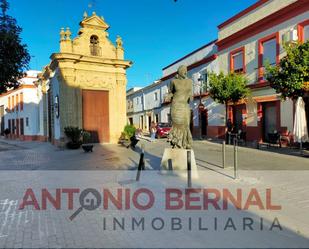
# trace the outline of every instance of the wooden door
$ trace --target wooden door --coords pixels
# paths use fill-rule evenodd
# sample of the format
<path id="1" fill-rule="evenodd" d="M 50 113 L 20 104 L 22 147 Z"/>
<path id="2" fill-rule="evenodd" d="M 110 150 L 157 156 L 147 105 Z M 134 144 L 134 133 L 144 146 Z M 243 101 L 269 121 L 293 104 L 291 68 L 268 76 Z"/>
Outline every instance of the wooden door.
<path id="1" fill-rule="evenodd" d="M 15 134 L 16 133 L 15 120 L 16 119 L 12 119 L 12 134 Z"/>
<path id="2" fill-rule="evenodd" d="M 263 140 L 267 142 L 269 141 L 268 137 L 268 133 L 274 133 L 274 131 L 278 129 L 277 119 L 277 115 L 276 102 L 266 102 L 264 103 L 263 104 Z"/>
<path id="3" fill-rule="evenodd" d="M 18 137 L 20 134 L 19 120 L 20 119 L 16 119 L 16 133 Z"/>
<path id="4" fill-rule="evenodd" d="M 234 128 L 234 132 L 238 132 L 239 130 L 243 130 L 243 109 L 247 107 L 243 104 L 242 105 L 238 105 L 234 106 L 233 111 L 233 120 Z"/>
<path id="5" fill-rule="evenodd" d="M 201 132 L 202 136 L 207 136 L 207 132 L 208 120 L 208 111 L 206 108 L 205 110 L 201 111 L 200 115 L 201 121 Z"/>
<path id="6" fill-rule="evenodd" d="M 24 133 L 24 119 L 22 118 L 20 118 L 20 135 L 22 135 L 23 137 Z"/>
<path id="7" fill-rule="evenodd" d="M 92 141 L 93 143 L 100 142 L 100 143 L 105 142 L 110 142 L 109 121 L 109 96 L 108 91 L 86 90 L 82 90 L 83 104 L 83 129 L 91 133 Z"/>

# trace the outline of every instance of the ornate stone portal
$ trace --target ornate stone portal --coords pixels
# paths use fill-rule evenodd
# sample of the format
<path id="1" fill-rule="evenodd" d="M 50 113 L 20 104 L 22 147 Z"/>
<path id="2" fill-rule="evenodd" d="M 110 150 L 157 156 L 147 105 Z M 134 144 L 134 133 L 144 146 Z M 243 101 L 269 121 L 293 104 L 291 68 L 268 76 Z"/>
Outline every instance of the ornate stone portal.
<path id="1" fill-rule="evenodd" d="M 60 32 L 60 53 L 55 53 L 51 55 L 51 64 L 47 67 L 52 73 L 50 78 L 43 79 L 43 81 L 49 81 L 50 91 L 49 89 L 51 106 L 50 110 L 52 113 L 49 122 L 53 122 L 50 126 L 52 130 L 50 133 L 51 140 L 61 140 L 64 136 L 64 127 L 69 126 L 76 126 L 84 128 L 85 120 L 83 108 L 86 105 L 83 102 L 83 91 L 90 90 L 107 92 L 107 99 L 108 106 L 97 105 L 93 104 L 93 110 L 87 110 L 87 116 L 96 115 L 95 119 L 101 122 L 108 122 L 105 127 L 98 127 L 95 129 L 105 129 L 98 132 L 108 133 L 108 138 L 101 142 L 108 142 L 115 143 L 117 142 L 126 123 L 126 69 L 132 65 L 132 61 L 124 60 L 124 52 L 122 39 L 118 36 L 115 45 L 109 40 L 107 31 L 109 26 L 102 17 L 97 16 L 94 11 L 91 16 L 84 14 L 84 18 L 80 23 L 80 29 L 76 38 L 71 39 L 71 32 L 69 28 L 62 28 Z M 59 95 L 60 115 L 58 121 L 53 112 L 54 99 L 57 94 Z M 100 117 L 95 112 L 100 110 L 100 108 L 106 108 L 107 115 Z M 93 118 L 86 123 L 95 123 Z M 87 108 L 92 105 L 87 104 Z"/>

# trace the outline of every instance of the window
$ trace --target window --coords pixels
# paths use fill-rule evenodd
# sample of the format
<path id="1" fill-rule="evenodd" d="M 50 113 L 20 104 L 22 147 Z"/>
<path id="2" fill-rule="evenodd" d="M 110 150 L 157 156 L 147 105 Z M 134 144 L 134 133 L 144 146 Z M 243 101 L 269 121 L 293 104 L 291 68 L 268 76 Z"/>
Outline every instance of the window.
<path id="1" fill-rule="evenodd" d="M 12 119 L 12 134 L 15 134 L 16 127 L 15 126 L 15 119 Z"/>
<path id="2" fill-rule="evenodd" d="M 26 117 L 26 127 L 29 127 L 29 119 L 30 118 Z"/>
<path id="3" fill-rule="evenodd" d="M 266 63 L 270 63 L 271 65 L 275 65 L 276 63 L 276 40 L 274 39 L 272 39 L 263 43 L 263 66 L 266 66 Z"/>
<path id="4" fill-rule="evenodd" d="M 11 120 L 9 118 L 8 123 L 8 128 L 10 132 L 11 133 L 12 133 Z"/>
<path id="5" fill-rule="evenodd" d="M 139 128 L 143 129 L 144 127 L 144 120 L 142 114 L 140 117 L 140 121 Z"/>
<path id="6" fill-rule="evenodd" d="M 230 70 L 231 72 L 240 73 L 245 73 L 245 49 L 246 48 L 242 47 L 235 50 L 230 53 Z"/>
<path id="7" fill-rule="evenodd" d="M 22 118 L 20 118 L 20 135 L 24 135 L 24 119 Z"/>
<path id="8" fill-rule="evenodd" d="M 101 54 L 101 49 L 99 45 L 99 40 L 97 36 L 96 35 L 92 35 L 90 38 L 90 54 L 94 56 L 100 56 Z"/>
<path id="9" fill-rule="evenodd" d="M 154 100 L 157 101 L 158 99 L 158 93 L 156 91 L 154 94 Z"/>
<path id="10" fill-rule="evenodd" d="M 171 119 L 171 114 L 167 114 L 167 120 L 170 125 L 171 123 L 172 120 Z"/>
<path id="11" fill-rule="evenodd" d="M 276 33 L 259 40 L 258 45 L 258 77 L 259 81 L 263 81 L 264 79 L 264 70 L 266 63 L 269 63 L 270 65 L 274 65 L 279 63 L 279 34 L 278 32 Z"/>
<path id="12" fill-rule="evenodd" d="M 23 93 L 20 93 L 20 111 L 23 111 L 23 103 L 24 105 L 23 100 Z"/>
<path id="13" fill-rule="evenodd" d="M 136 100 L 136 104 L 139 104 L 139 97 L 137 97 Z"/>
<path id="14" fill-rule="evenodd" d="M 304 42 L 308 40 L 309 38 L 309 19 L 299 24 L 298 25 L 298 37 L 300 42 Z"/>
<path id="15" fill-rule="evenodd" d="M 208 91 L 208 75 L 207 71 L 203 73 L 201 77 L 202 77 L 203 80 L 202 83 L 201 89 L 202 93 L 207 93 Z"/>

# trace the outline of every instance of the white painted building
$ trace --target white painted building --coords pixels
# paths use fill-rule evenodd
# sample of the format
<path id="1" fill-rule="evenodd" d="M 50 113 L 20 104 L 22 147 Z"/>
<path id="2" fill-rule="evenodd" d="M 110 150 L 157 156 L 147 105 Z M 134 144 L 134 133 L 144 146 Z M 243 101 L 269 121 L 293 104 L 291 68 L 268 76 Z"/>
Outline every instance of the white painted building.
<path id="1" fill-rule="evenodd" d="M 152 84 L 146 87 L 138 89 L 131 89 L 127 91 L 127 111 L 128 123 L 133 125 L 146 131 L 148 131 L 152 121 L 157 122 L 162 122 L 160 119 L 160 110 L 162 102 L 162 95 L 161 88 L 162 86 L 160 81 L 157 81 Z"/>
<path id="2" fill-rule="evenodd" d="M 222 118 L 222 112 L 223 106 L 214 102 L 209 96 L 208 92 L 209 88 L 208 77 L 209 72 L 219 73 L 219 69 L 217 63 L 217 54 L 216 40 L 215 40 L 192 52 L 169 65 L 163 69 L 163 75 L 162 82 L 166 85 L 168 85 L 175 75 L 179 66 L 182 65 L 186 65 L 188 69 L 188 77 L 192 79 L 193 83 L 193 100 L 191 104 L 192 116 L 191 128 L 193 135 L 200 136 L 207 136 L 213 132 L 212 126 L 224 125 Z M 162 111 L 169 114 L 169 103 L 163 103 Z M 203 109 L 199 109 L 199 104 L 203 104 Z"/>
<path id="3" fill-rule="evenodd" d="M 43 110 L 42 91 L 41 86 L 37 86 L 35 83 L 38 79 L 39 71 L 30 70 L 26 72 L 26 76 L 20 79 L 20 86 L 16 89 L 14 89 L 0 95 L 1 133 L 3 134 L 5 129 L 10 129 L 10 138 L 18 138 L 22 140 L 40 140 L 45 141 L 43 122 Z"/>
<path id="4" fill-rule="evenodd" d="M 139 108 L 131 110 L 130 115 L 134 117 L 137 109 L 140 117 L 133 124 L 140 124 L 139 119 L 148 122 L 152 120 L 156 121 L 158 116 L 159 122 L 170 122 L 170 104 L 165 97 L 168 92 L 168 87 L 180 65 L 186 65 L 188 69 L 188 77 L 193 80 L 193 86 L 194 100 L 191 104 L 192 114 L 192 120 L 191 129 L 194 135 L 202 135 L 215 138 L 224 138 L 225 132 L 225 110 L 224 106 L 213 101 L 208 94 L 207 79 L 202 83 L 199 79 L 206 79 L 208 72 L 217 72 L 222 71 L 226 74 L 232 72 L 243 73 L 247 78 L 251 94 L 248 99 L 240 101 L 235 107 L 230 106 L 228 116 L 232 121 L 236 129 L 241 129 L 246 135 L 247 141 L 267 141 L 267 134 L 277 131 L 283 134 L 291 134 L 293 126 L 293 118 L 294 112 L 292 100 L 282 101 L 279 94 L 274 91 L 265 80 L 263 73 L 266 60 L 275 65 L 285 54 L 282 42 L 305 42 L 309 36 L 309 1 L 299 0 L 260 0 L 245 9 L 218 26 L 218 40 L 209 43 L 174 62 L 163 69 L 163 76 L 158 83 L 152 84 L 132 94 L 131 98 L 140 96 L 142 100 Z M 309 97 L 305 97 L 307 118 L 309 122 Z M 160 93 L 161 105 L 152 97 L 155 92 Z M 199 109 L 199 104 L 204 109 Z"/>
<path id="5" fill-rule="evenodd" d="M 129 90 L 127 93 L 128 117 L 128 122 L 136 126 L 145 130 L 148 130 L 152 121 L 157 122 L 171 123 L 170 108 L 170 104 L 166 97 L 169 91 L 170 82 L 174 77 L 180 65 L 186 65 L 188 69 L 188 77 L 193 80 L 193 87 L 194 99 L 191 104 L 192 112 L 192 129 L 194 134 L 198 134 L 203 130 L 203 135 L 207 135 L 208 126 L 217 125 L 222 123 L 222 119 L 221 115 L 218 115 L 223 107 L 219 104 L 214 103 L 208 96 L 207 79 L 208 72 L 218 72 L 215 40 L 185 56 L 162 69 L 163 77 L 159 80 L 143 88 L 136 91 Z M 200 100 L 205 106 L 200 115 L 198 108 Z M 199 81 L 203 78 L 204 82 Z M 201 122 L 199 121 L 201 117 Z"/>
<path id="6" fill-rule="evenodd" d="M 217 44 L 218 48 L 218 62 L 220 70 L 226 73 L 233 72 L 243 73 L 248 79 L 248 86 L 251 90 L 251 94 L 250 98 L 241 102 L 235 107 L 230 106 L 229 111 L 229 117 L 237 128 L 246 132 L 247 140 L 264 141 L 268 141 L 268 134 L 277 131 L 284 134 L 291 134 L 293 127 L 293 102 L 290 100 L 282 101 L 279 94 L 274 91 L 264 77 L 264 68 L 266 61 L 274 65 L 279 63 L 279 61 L 285 54 L 283 46 L 283 42 L 302 42 L 309 38 L 309 1 L 283 0 L 260 0 L 254 4 L 218 26 L 219 31 Z M 308 98 L 305 98 L 307 109 L 307 113 L 309 113 L 309 103 Z"/>

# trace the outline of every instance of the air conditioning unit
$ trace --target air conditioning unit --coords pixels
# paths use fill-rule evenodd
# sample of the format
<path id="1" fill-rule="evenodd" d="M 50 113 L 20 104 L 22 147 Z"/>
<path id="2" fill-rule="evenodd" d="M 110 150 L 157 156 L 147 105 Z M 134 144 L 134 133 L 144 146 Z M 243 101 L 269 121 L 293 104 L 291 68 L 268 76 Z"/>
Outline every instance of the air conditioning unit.
<path id="1" fill-rule="evenodd" d="M 282 39 L 283 43 L 291 44 L 292 43 L 297 43 L 298 41 L 298 34 L 296 29 L 290 29 L 290 30 L 286 32 L 282 35 Z"/>

